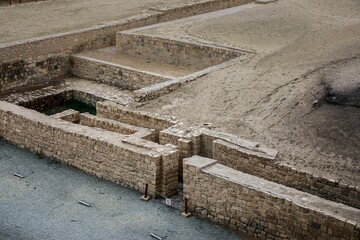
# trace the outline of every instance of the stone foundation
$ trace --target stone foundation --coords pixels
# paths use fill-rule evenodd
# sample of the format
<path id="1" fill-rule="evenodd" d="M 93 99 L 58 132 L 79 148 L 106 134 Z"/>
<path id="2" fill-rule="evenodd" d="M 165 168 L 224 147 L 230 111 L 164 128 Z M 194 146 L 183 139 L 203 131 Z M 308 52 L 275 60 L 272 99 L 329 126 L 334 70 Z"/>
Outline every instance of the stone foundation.
<path id="1" fill-rule="evenodd" d="M 262 152 L 256 152 L 246 149 L 240 147 L 222 140 L 217 140 L 212 143 L 213 149 L 213 158 L 217 160 L 220 163 L 240 171 L 247 173 L 278 183 L 328 199 L 334 201 L 346 204 L 360 209 L 360 187 L 353 186 L 330 179 L 323 178 L 309 173 L 300 171 L 290 166 L 277 162 L 274 157 L 267 155 Z"/>
<path id="2" fill-rule="evenodd" d="M 64 77 L 70 74 L 69 56 L 87 50 L 91 50 L 110 46 L 115 44 L 117 32 L 157 23 L 176 19 L 197 14 L 218 10 L 251 2 L 250 0 L 207 0 L 195 3 L 176 6 L 165 9 L 161 8 L 148 14 L 143 14 L 102 25 L 65 33 L 57 34 L 20 41 L 0 44 L 0 86 L 1 92 L 16 89 L 25 86 L 42 83 L 58 77 Z"/>
<path id="3" fill-rule="evenodd" d="M 180 41 L 173 39 L 167 39 L 141 34 L 134 30 L 117 33 L 116 45 L 118 54 L 123 54 L 140 58 L 144 58 L 150 61 L 154 61 L 163 62 L 171 65 L 184 67 L 187 68 L 201 70 L 244 55 L 244 52 L 217 47 Z"/>
<path id="4" fill-rule="evenodd" d="M 326 200 L 315 196 L 241 172 L 217 163 L 216 160 L 195 156 L 184 161 L 184 196 L 189 199 L 190 207 L 194 214 L 220 224 L 228 226 L 237 231 L 259 239 L 360 239 L 360 210 Z"/>
<path id="5" fill-rule="evenodd" d="M 52 117 L 57 119 L 61 119 L 72 123 L 79 123 L 80 121 L 80 112 L 77 111 L 72 109 L 68 109 L 70 110 L 66 110 L 60 113 L 55 114 L 50 117 Z"/>
<path id="6" fill-rule="evenodd" d="M 71 70 L 72 74 L 78 77 L 87 79 L 92 80 L 114 86 L 127 90 L 134 90 L 158 83 L 170 80 L 165 77 L 151 73 L 134 69 L 124 66 L 80 55 L 75 55 L 71 57 Z"/>
<path id="7" fill-rule="evenodd" d="M 154 196 L 160 194 L 169 196 L 177 192 L 178 175 L 178 152 L 171 145 L 161 146 L 155 143 L 135 138 L 128 139 L 123 135 L 116 133 L 75 124 L 51 117 L 46 116 L 38 112 L 21 107 L 8 103 L 0 101 L 0 136 L 9 141 L 19 146 L 27 148 L 34 152 L 43 154 L 48 157 L 60 160 L 65 163 L 73 166 L 98 177 L 118 183 L 140 191 L 144 191 L 145 184 L 149 184 L 149 193 Z"/>

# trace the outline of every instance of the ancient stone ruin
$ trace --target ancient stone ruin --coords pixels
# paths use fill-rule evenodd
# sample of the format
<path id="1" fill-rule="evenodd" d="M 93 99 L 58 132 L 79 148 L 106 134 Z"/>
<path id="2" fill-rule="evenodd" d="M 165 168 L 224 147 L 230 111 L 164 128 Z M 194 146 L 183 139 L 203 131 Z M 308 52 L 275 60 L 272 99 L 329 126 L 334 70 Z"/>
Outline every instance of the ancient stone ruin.
<path id="1" fill-rule="evenodd" d="M 187 82 L 194 81 L 199 77 L 248 58 L 252 53 L 239 49 L 189 42 L 182 39 L 168 39 L 143 33 L 153 24 L 251 2 L 244 0 L 209 0 L 167 9 L 156 9 L 156 12 L 92 28 L 12 43 L 0 44 L 0 137 L 14 144 L 70 165 L 95 176 L 143 192 L 148 188 L 148 194 L 153 197 L 165 196 L 170 198 L 180 193 L 186 201 L 191 214 L 228 227 L 242 234 L 261 239 L 360 239 L 360 188 L 301 171 L 277 161 L 278 152 L 251 140 L 246 140 L 230 134 L 217 131 L 207 126 L 188 126 L 175 118 L 136 110 L 136 106 L 175 90 Z"/>

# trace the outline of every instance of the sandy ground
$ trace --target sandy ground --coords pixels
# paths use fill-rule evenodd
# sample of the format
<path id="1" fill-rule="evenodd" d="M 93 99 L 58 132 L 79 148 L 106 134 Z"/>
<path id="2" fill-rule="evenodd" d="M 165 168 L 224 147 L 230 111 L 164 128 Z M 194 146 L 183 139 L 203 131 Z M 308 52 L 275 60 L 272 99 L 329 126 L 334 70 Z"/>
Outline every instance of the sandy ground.
<path id="1" fill-rule="evenodd" d="M 146 203 L 140 200 L 140 193 L 133 191 L 110 182 L 104 181 L 73 168 L 45 159 L 39 158 L 34 154 L 0 140 L 0 240 L 7 240 L 56 240 L 70 239 L 83 240 L 101 239 L 108 240 L 114 239 L 121 240 L 152 240 L 150 233 L 154 233 L 165 239 L 197 239 L 202 240 L 215 239 L 239 239 L 238 235 L 227 230 L 194 217 L 186 218 L 182 217 L 179 211 L 165 205 L 156 200 L 151 200 Z M 78 204 L 78 200 L 83 200 L 91 204 L 90 208 Z M 15 172 L 24 175 L 24 179 L 17 178 L 13 175 Z"/>
<path id="2" fill-rule="evenodd" d="M 128 17 L 147 12 L 150 7 L 176 4 L 186 2 L 191 2 L 191 0 L 110 0 L 103 1 L 92 0 L 46 0 L 46 1 L 26 3 L 19 5 L 14 5 L 10 7 L 0 7 L 0 43 L 8 42 L 57 33 L 94 26 L 106 22 L 117 20 Z"/>
<path id="3" fill-rule="evenodd" d="M 326 80 L 331 72 L 336 72 L 346 64 L 350 68 L 360 68 L 358 61 L 360 54 L 360 1 L 356 0 L 279 0 L 278 2 L 265 5 L 249 4 L 237 13 L 232 10 L 222 16 L 212 13 L 187 21 L 176 21 L 155 29 L 146 31 L 146 33 L 162 36 L 171 36 L 196 41 L 210 41 L 220 44 L 224 44 L 252 51 L 257 54 L 246 63 L 234 66 L 210 74 L 189 84 L 142 107 L 142 109 L 176 116 L 190 124 L 199 124 L 211 122 L 221 130 L 236 134 L 242 137 L 255 140 L 279 150 L 279 159 L 298 168 L 323 176 L 340 179 L 350 184 L 360 185 L 360 108 L 329 104 L 321 100 L 325 97 Z M 341 82 L 348 81 L 347 71 L 343 71 L 340 77 L 334 80 Z M 320 104 L 314 108 L 311 103 L 319 99 Z M 355 71 L 350 71 L 353 77 Z"/>
<path id="4" fill-rule="evenodd" d="M 161 76 L 172 78 L 179 77 L 190 74 L 197 69 L 191 69 L 183 67 L 173 66 L 173 65 L 160 62 L 155 62 L 148 60 L 144 58 L 133 57 L 117 53 L 116 52 L 116 46 L 104 48 L 82 53 L 80 55 L 94 58 L 98 60 L 105 61 L 121 65 L 126 66 L 143 71 L 149 72 L 157 74 Z"/>
<path id="5" fill-rule="evenodd" d="M 189 124 L 200 124 L 210 121 L 221 130 L 237 134 L 242 137 L 255 140 L 279 150 L 279 159 L 298 168 L 336 179 L 341 179 L 352 184 L 360 185 L 360 131 L 360 109 L 353 107 L 327 104 L 323 100 L 329 83 L 333 84 L 338 90 L 359 85 L 358 75 L 360 50 L 360 0 L 279 0 L 278 2 L 262 5 L 251 4 L 237 8 L 195 17 L 186 21 L 180 20 L 146 32 L 160 36 L 171 36 L 193 41 L 209 41 L 217 44 L 233 46 L 254 52 L 254 56 L 246 62 L 210 74 L 144 106 L 143 109 L 176 116 Z M 117 1 L 110 0 L 105 3 L 92 0 L 71 1 L 67 0 L 50 0 L 43 2 L 19 5 L 0 9 L 0 30 L 0 42 L 4 42 L 71 30 L 95 25 L 104 22 L 119 19 L 140 13 L 152 6 L 182 2 L 187 0 L 162 1 L 158 0 Z M 312 103 L 320 98 L 320 104 L 313 109 Z"/>

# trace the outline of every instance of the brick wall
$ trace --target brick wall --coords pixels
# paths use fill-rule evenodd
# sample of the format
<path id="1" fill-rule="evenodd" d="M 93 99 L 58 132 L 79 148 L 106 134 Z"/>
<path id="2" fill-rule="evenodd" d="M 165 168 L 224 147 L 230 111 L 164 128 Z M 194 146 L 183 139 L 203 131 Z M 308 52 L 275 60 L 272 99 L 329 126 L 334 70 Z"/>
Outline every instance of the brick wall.
<path id="1" fill-rule="evenodd" d="M 41 83 L 45 83 L 63 77 L 67 76 L 69 73 L 69 66 L 70 68 L 68 57 L 59 55 L 35 61 L 16 60 L 10 61 L 6 61 L 0 62 L 0 92 L 4 92 L 10 90 Z"/>
<path id="2" fill-rule="evenodd" d="M 276 158 L 277 150 L 267 148 L 262 146 L 258 143 L 242 139 L 233 135 L 204 128 L 194 127 L 190 129 L 180 125 L 175 125 L 160 132 L 160 144 L 170 143 L 178 146 L 179 154 L 179 165 L 183 163 L 183 158 L 189 157 L 193 155 L 199 155 L 210 158 L 215 159 L 220 163 L 232 168 L 281 184 L 322 197 L 329 200 L 345 204 L 353 207 L 360 208 L 360 187 L 349 185 L 345 183 L 317 176 L 307 172 L 303 172 L 284 164 L 278 162 Z M 180 180 L 182 178 L 182 167 L 179 171 Z M 186 140 L 186 144 L 182 145 L 179 140 Z"/>
<path id="3" fill-rule="evenodd" d="M 134 90 L 158 83 L 163 82 L 169 80 L 168 78 L 160 76 L 155 74 L 133 69 L 129 67 L 122 66 L 108 62 L 101 61 L 96 59 L 83 56 L 76 55 L 71 57 L 70 61 L 71 65 L 71 70 L 72 74 L 78 77 L 87 79 L 92 80 L 114 86 L 127 90 Z"/>
<path id="4" fill-rule="evenodd" d="M 149 183 L 149 191 L 152 196 L 157 195 L 156 191 L 167 196 L 174 194 L 177 190 L 177 181 L 174 177 L 177 173 L 178 152 L 172 146 L 160 146 L 145 140 L 139 141 L 133 138 L 133 142 L 125 141 L 124 136 L 120 134 L 92 128 L 75 124 L 65 121 L 46 116 L 35 111 L 23 108 L 6 102 L 0 101 L 0 136 L 9 141 L 19 146 L 27 148 L 34 152 L 41 153 L 50 158 L 54 158 L 101 178 L 121 184 L 140 191 L 144 191 L 145 184 Z"/>
<path id="5" fill-rule="evenodd" d="M 80 124 L 86 126 L 101 128 L 110 131 L 115 132 L 126 135 L 134 135 L 139 138 L 151 141 L 156 142 L 158 138 L 156 131 L 152 129 L 142 128 L 127 124 L 113 120 L 91 115 L 91 114 L 84 113 L 80 115 Z"/>
<path id="6" fill-rule="evenodd" d="M 334 201 L 346 204 L 360 209 L 360 188 L 355 186 L 351 186 L 329 179 L 316 176 L 312 174 L 296 170 L 295 168 L 279 163 L 273 158 L 269 158 L 265 154 L 240 147 L 222 140 L 217 140 L 212 143 L 213 149 L 213 158 L 217 160 L 221 163 L 229 167 L 278 183 L 291 187 Z"/>
<path id="7" fill-rule="evenodd" d="M 206 12 L 213 11 L 250 2 L 249 0 L 205 0 L 197 3 L 177 6 L 172 8 L 160 9 L 156 12 L 147 14 L 143 14 L 107 24 L 78 30 L 25 40 L 1 44 L 0 45 L 0 91 L 6 91 L 25 86 L 35 84 L 42 83 L 49 80 L 49 77 L 53 78 L 66 76 L 69 72 L 68 56 L 87 50 L 91 50 L 114 45 L 116 38 L 116 32 L 180 18 Z M 55 62 L 37 69 L 32 66 L 41 65 L 45 62 Z M 49 66 L 54 69 L 44 70 Z"/>
<path id="8" fill-rule="evenodd" d="M 159 131 L 163 130 L 172 126 L 178 123 L 178 121 L 172 117 L 166 116 L 162 116 L 146 112 L 136 111 L 132 111 L 125 108 L 115 103 L 108 101 L 103 102 L 97 102 L 96 109 L 97 107 L 97 114 L 99 117 L 103 117 L 115 120 L 129 124 L 141 127 L 152 129 Z"/>
<path id="9" fill-rule="evenodd" d="M 327 200 L 278 184 L 232 169 L 218 163 L 214 160 L 197 156 L 184 161 L 184 196 L 189 199 L 190 209 L 194 214 L 219 224 L 227 226 L 241 233 L 260 239 L 360 239 L 360 210 Z"/>
<path id="10" fill-rule="evenodd" d="M 64 120 L 70 122 L 75 123 L 79 123 L 80 121 L 80 112 L 72 109 L 69 109 L 62 112 L 52 115 L 51 116 L 51 117 Z"/>
<path id="11" fill-rule="evenodd" d="M 117 35 L 116 44 L 118 53 L 144 58 L 153 61 L 164 62 L 168 64 L 199 70 L 212 66 L 243 55 L 243 53 L 238 51 L 204 45 L 168 39 L 145 35 L 137 34 L 130 32 L 119 32 Z"/>

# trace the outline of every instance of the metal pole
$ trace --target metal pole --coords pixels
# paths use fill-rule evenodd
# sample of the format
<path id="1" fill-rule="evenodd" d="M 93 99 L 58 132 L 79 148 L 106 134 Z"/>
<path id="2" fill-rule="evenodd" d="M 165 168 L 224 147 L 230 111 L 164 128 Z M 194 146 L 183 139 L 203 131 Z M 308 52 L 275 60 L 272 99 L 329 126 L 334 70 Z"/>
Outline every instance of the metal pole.
<path id="1" fill-rule="evenodd" d="M 188 214 L 188 200 L 189 199 L 185 198 L 185 202 L 184 205 L 185 203 L 184 209 L 184 213 L 187 214 Z"/>
<path id="2" fill-rule="evenodd" d="M 146 183 L 145 186 L 145 192 L 143 196 L 141 198 L 142 200 L 147 201 L 151 198 L 150 197 L 148 194 L 148 183 Z"/>
<path id="3" fill-rule="evenodd" d="M 152 237 L 158 240 L 162 240 L 162 238 L 152 233 L 150 234 L 151 236 Z"/>
<path id="4" fill-rule="evenodd" d="M 145 192 L 144 197 L 147 198 L 148 196 L 148 185 L 146 182 L 145 188 Z"/>
<path id="5" fill-rule="evenodd" d="M 190 216 L 191 214 L 188 210 L 188 199 L 186 198 L 184 198 L 184 213 L 183 211 L 182 216 L 186 217 L 186 218 Z"/>

